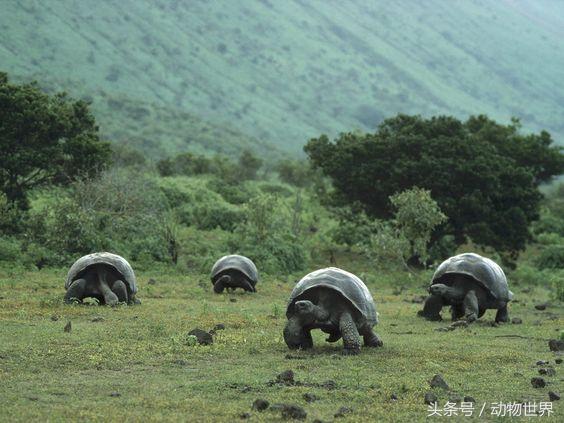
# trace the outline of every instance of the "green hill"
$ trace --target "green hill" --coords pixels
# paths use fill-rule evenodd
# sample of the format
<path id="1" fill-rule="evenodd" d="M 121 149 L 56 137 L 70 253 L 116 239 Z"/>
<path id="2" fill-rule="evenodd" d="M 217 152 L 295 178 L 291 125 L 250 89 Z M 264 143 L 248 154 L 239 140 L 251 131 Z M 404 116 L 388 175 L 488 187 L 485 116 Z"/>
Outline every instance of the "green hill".
<path id="1" fill-rule="evenodd" d="M 381 119 L 401 112 L 428 115 L 443 113 L 461 117 L 482 112 L 503 121 L 517 115 L 528 130 L 548 129 L 556 138 L 564 136 L 564 122 L 559 114 L 564 100 L 564 86 L 559 83 L 564 65 L 564 2 L 509 0 L 448 1 L 444 0 L 356 1 L 159 1 L 137 0 L 67 1 L 52 2 L 3 0 L 0 16 L 0 66 L 11 75 L 22 79 L 56 80 L 59 88 L 79 87 L 79 94 L 92 96 L 103 129 L 114 128 L 109 133 L 118 139 L 145 146 L 152 143 L 149 151 L 169 152 L 190 148 L 208 148 L 203 144 L 184 143 L 187 128 L 172 128 L 174 119 L 192 115 L 195 127 L 227 127 L 242 144 L 259 146 L 257 139 L 275 144 L 288 152 L 298 152 L 307 139 L 323 132 L 332 135 L 348 129 L 372 129 Z M 122 127 L 123 113 L 109 108 L 102 94 L 155 107 L 153 142 L 136 138 L 146 130 L 135 118 Z M 229 137 L 218 137 L 215 144 L 238 145 Z"/>

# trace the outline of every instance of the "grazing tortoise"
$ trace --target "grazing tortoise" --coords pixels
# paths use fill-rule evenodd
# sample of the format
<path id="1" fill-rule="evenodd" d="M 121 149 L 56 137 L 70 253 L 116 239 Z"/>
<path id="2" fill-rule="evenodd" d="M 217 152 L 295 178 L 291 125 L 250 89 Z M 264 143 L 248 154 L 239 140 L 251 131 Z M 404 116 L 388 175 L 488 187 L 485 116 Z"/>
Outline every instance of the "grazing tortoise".
<path id="1" fill-rule="evenodd" d="M 429 320 L 441 320 L 440 312 L 443 306 L 447 305 L 451 306 L 452 321 L 464 318 L 471 323 L 483 315 L 487 309 L 497 309 L 496 322 L 509 322 L 507 303 L 513 298 L 513 294 L 508 288 L 507 279 L 501 267 L 491 260 L 474 253 L 465 253 L 447 259 L 438 267 L 434 274 L 429 288 L 430 296 L 426 299 L 423 310 L 418 313 Z"/>
<path id="2" fill-rule="evenodd" d="M 290 349 L 305 349 L 313 347 L 313 341 L 310 333 L 312 329 L 319 329 L 330 335 L 325 341 L 336 342 L 342 337 L 344 345 L 343 354 L 358 354 L 360 350 L 360 334 L 364 339 L 364 345 L 368 347 L 378 347 L 384 345 L 377 334 L 373 332 L 373 327 L 378 321 L 374 300 L 364 283 L 355 275 L 335 267 L 329 267 L 309 273 L 298 282 L 291 293 L 286 313 L 288 320 L 283 332 L 285 341 Z"/>
<path id="3" fill-rule="evenodd" d="M 64 298 L 65 302 L 70 303 L 76 300 L 80 302 L 85 298 L 90 297 L 98 299 L 100 304 L 115 305 L 119 302 L 131 304 L 140 302 L 135 297 L 137 290 L 135 275 L 129 263 L 122 256 L 106 252 L 100 252 L 87 255 L 80 258 L 72 265 L 68 273 L 65 285 L 67 291 Z"/>
<path id="4" fill-rule="evenodd" d="M 259 279 L 257 269 L 255 265 L 249 258 L 239 255 L 228 255 L 219 259 L 214 265 L 211 272 L 211 279 L 215 293 L 221 293 L 224 289 L 233 290 L 236 288 L 240 288 L 250 292 L 256 292 L 255 286 Z"/>

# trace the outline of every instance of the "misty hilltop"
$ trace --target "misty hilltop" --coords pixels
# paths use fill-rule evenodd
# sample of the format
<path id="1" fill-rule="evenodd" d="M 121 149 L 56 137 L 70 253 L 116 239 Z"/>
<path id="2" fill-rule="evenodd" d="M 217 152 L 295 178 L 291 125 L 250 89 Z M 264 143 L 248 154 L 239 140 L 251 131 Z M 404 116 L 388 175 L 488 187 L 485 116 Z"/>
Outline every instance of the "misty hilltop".
<path id="1" fill-rule="evenodd" d="M 381 120 L 399 113 L 430 115 L 447 114 L 462 117 L 482 113 L 507 122 L 511 116 L 519 117 L 527 130 L 547 129 L 562 144 L 564 128 L 561 112 L 564 101 L 564 87 L 560 82 L 564 65 L 564 3 L 546 0 L 402 1 L 213 1 L 156 1 L 140 0 L 62 1 L 55 2 L 3 0 L 0 18 L 0 69 L 20 80 L 36 79 L 52 89 L 65 89 L 73 96 L 89 99 L 106 136 L 159 155 L 186 150 L 232 153 L 244 146 L 268 154 L 271 144 L 284 151 L 296 154 L 308 139 L 324 132 L 332 136 L 346 130 L 373 130 Z"/>

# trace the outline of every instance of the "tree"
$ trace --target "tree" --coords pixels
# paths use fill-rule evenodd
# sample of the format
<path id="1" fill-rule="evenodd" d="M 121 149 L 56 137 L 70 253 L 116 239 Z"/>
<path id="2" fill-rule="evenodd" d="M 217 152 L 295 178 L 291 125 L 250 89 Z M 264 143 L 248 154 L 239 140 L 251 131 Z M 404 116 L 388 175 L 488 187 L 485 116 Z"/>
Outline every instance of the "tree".
<path id="1" fill-rule="evenodd" d="M 377 218 L 391 218 L 394 212 L 388 196 L 415 186 L 428 190 L 450 220 L 434 231 L 432 238 L 435 242 L 445 235 L 453 235 L 457 246 L 471 238 L 476 243 L 503 251 L 516 252 L 524 247 L 529 238 L 528 225 L 538 218 L 539 201 L 542 197 L 537 188 L 541 181 L 546 181 L 564 171 L 564 157 L 560 147 L 553 147 L 549 133 L 521 135 L 516 120 L 507 126 L 501 125 L 484 116 L 472 117 L 464 123 L 453 117 L 442 116 L 425 119 L 419 116 L 399 115 L 383 122 L 374 134 L 343 133 L 333 143 L 325 136 L 310 140 L 304 148 L 314 167 L 320 168 L 333 181 L 332 203 L 340 205 L 356 202 L 361 203 L 368 214 Z"/>
<path id="2" fill-rule="evenodd" d="M 21 209 L 27 209 L 27 192 L 32 188 L 46 184 L 67 183 L 81 176 L 90 176 L 104 166 L 110 155 L 110 145 L 100 141 L 96 124 L 87 104 L 83 101 L 71 101 L 64 92 L 51 96 L 41 91 L 36 83 L 17 85 L 9 82 L 7 74 L 0 73 L 0 161 L 0 188 L 5 194 L 9 202 L 15 204 Z"/>

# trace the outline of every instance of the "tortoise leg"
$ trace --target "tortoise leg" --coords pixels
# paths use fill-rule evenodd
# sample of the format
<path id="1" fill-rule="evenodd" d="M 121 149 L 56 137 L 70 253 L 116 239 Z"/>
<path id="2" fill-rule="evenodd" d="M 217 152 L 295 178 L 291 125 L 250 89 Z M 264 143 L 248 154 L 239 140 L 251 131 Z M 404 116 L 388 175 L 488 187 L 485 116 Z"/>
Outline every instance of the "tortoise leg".
<path id="1" fill-rule="evenodd" d="M 64 302 L 68 304 L 73 303 L 76 299 L 78 302 L 82 302 L 86 295 L 86 287 L 87 281 L 84 279 L 78 279 L 73 281 L 71 285 L 68 289 L 64 297 Z"/>
<path id="2" fill-rule="evenodd" d="M 465 316 L 467 321 L 470 323 L 474 321 L 478 318 L 479 312 L 479 306 L 477 297 L 475 291 L 471 289 L 466 295 L 464 299 Z"/>
<path id="3" fill-rule="evenodd" d="M 363 334 L 364 345 L 368 347 L 379 347 L 383 346 L 383 342 L 370 326 L 367 325 L 364 329 L 363 327 L 362 336 Z"/>
<path id="4" fill-rule="evenodd" d="M 313 347 L 313 341 L 309 330 L 304 330 L 301 320 L 298 316 L 292 316 L 288 321 L 284 329 L 283 333 L 284 339 L 287 345 L 291 349 L 307 349 Z"/>
<path id="5" fill-rule="evenodd" d="M 110 288 L 107 281 L 107 274 L 105 266 L 97 266 L 97 273 L 100 291 L 104 299 L 104 303 L 107 305 L 113 306 L 117 305 L 118 301 L 119 301 L 117 296 Z"/>
<path id="6" fill-rule="evenodd" d="M 360 353 L 360 336 L 357 329 L 356 325 L 350 313 L 345 311 L 341 316 L 339 323 L 340 329 L 343 339 L 344 346 L 343 355 L 355 355 Z"/>
<path id="7" fill-rule="evenodd" d="M 223 292 L 223 291 L 227 286 L 231 280 L 231 277 L 227 275 L 224 275 L 218 279 L 214 284 L 214 292 L 219 294 Z"/>
<path id="8" fill-rule="evenodd" d="M 428 296 L 425 302 L 423 310 L 418 313 L 420 315 L 424 317 L 428 320 L 434 321 L 438 321 L 442 320 L 440 313 L 444 304 L 442 296 L 432 294 Z"/>
<path id="9" fill-rule="evenodd" d="M 245 291 L 250 292 L 256 292 L 256 290 L 252 285 L 246 278 L 242 278 L 239 283 L 239 287 L 243 288 Z"/>
<path id="10" fill-rule="evenodd" d="M 456 321 L 464 317 L 465 313 L 464 305 L 462 304 L 451 305 L 451 313 L 452 321 Z"/>
<path id="11" fill-rule="evenodd" d="M 506 323 L 509 321 L 509 317 L 507 308 L 507 304 L 504 305 L 504 306 L 498 309 L 495 319 L 495 321 L 499 323 L 501 322 Z"/>
<path id="12" fill-rule="evenodd" d="M 120 280 L 116 280 L 113 285 L 111 291 L 112 289 L 113 293 L 117 296 L 119 302 L 122 303 L 128 303 L 128 295 L 126 286 L 124 282 Z"/>

